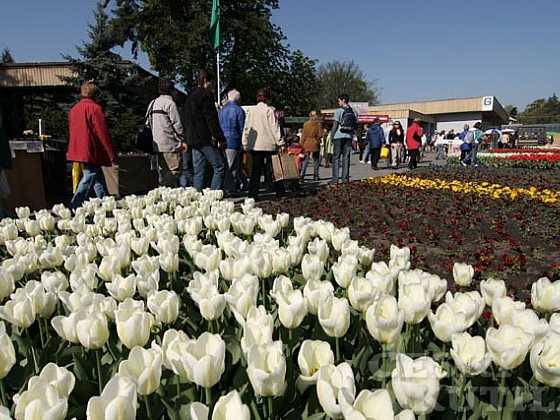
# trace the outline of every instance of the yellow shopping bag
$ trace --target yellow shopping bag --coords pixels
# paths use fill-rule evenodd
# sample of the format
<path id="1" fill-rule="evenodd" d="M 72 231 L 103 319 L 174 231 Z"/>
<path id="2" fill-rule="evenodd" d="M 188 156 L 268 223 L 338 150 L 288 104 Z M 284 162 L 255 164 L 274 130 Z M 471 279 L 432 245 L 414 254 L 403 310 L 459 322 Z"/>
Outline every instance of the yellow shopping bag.
<path id="1" fill-rule="evenodd" d="M 80 162 L 73 162 L 72 165 L 72 179 L 73 193 L 75 193 L 77 189 L 77 187 L 81 178 L 82 173 L 81 164 Z"/>
<path id="2" fill-rule="evenodd" d="M 389 148 L 384 146 L 384 148 L 383 146 L 380 153 L 380 157 L 381 159 L 385 159 L 389 158 L 390 153 Z"/>

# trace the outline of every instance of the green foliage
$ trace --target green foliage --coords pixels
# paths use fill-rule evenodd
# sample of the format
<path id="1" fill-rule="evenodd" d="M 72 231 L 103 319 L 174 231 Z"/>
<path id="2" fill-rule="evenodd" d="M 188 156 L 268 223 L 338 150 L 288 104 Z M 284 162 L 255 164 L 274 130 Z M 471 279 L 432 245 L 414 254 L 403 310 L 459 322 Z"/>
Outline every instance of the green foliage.
<path id="1" fill-rule="evenodd" d="M 14 63 L 15 61 L 13 57 L 9 48 L 4 48 L 4 49 L 2 52 L 0 59 L 0 64 L 7 64 Z"/>
<path id="2" fill-rule="evenodd" d="M 508 114 L 511 117 L 516 117 L 518 114 L 518 110 L 516 106 L 512 105 L 506 105 L 504 108 L 504 109 Z"/>
<path id="3" fill-rule="evenodd" d="M 336 96 L 342 94 L 348 94 L 351 101 L 358 102 L 367 102 L 372 105 L 377 104 L 379 92 L 374 82 L 367 81 L 365 73 L 360 69 L 359 65 L 352 61 L 344 62 L 334 61 L 320 66 L 318 70 L 318 80 L 319 84 L 318 101 L 318 106 L 322 108 L 332 108 L 336 106 Z"/>
<path id="4" fill-rule="evenodd" d="M 560 122 L 560 102 L 555 93 L 552 96 L 546 99 L 538 99 L 528 105 L 523 112 L 519 114 L 519 121 L 525 124 L 535 124 L 556 123 Z"/>
<path id="5" fill-rule="evenodd" d="M 140 94 L 146 82 L 139 73 L 138 67 L 132 63 L 124 61 L 120 55 L 112 52 L 112 48 L 116 46 L 116 38 L 109 19 L 102 5 L 98 5 L 94 15 L 95 22 L 89 26 L 89 41 L 77 48 L 80 56 L 79 58 L 64 56 L 75 68 L 77 76 L 65 80 L 79 92 L 80 84 L 91 79 L 99 88 L 99 95 L 96 99 L 102 104 L 107 120 L 112 140 L 116 147 L 122 152 L 132 150 L 137 129 L 141 125 L 147 104 L 145 98 Z"/>

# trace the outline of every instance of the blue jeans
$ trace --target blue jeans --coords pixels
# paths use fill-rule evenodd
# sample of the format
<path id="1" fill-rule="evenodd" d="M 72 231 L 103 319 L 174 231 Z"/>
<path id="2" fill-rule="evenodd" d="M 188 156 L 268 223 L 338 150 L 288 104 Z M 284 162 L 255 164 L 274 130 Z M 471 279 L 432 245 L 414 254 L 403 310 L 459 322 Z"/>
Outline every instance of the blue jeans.
<path id="1" fill-rule="evenodd" d="M 331 183 L 337 183 L 339 176 L 339 167 L 342 166 L 342 172 L 341 177 L 342 181 L 349 181 L 349 177 L 350 161 L 352 150 L 352 138 L 339 138 L 334 140 L 333 167 Z M 342 163 L 340 162 L 342 159 Z"/>
<path id="2" fill-rule="evenodd" d="M 469 165 L 477 165 L 478 163 L 477 156 L 479 149 L 479 144 L 475 142 L 474 144 L 473 142 L 469 155 L 468 153 L 467 161 L 470 161 Z"/>
<path id="3" fill-rule="evenodd" d="M 225 177 L 225 190 L 228 192 L 235 192 L 239 191 L 247 186 L 247 181 L 243 175 L 241 170 L 241 166 L 243 158 L 243 151 L 235 149 L 226 149 L 226 155 L 228 166 L 228 170 Z"/>
<path id="4" fill-rule="evenodd" d="M 320 158 L 320 152 L 318 151 L 316 152 L 306 152 L 306 154 L 302 166 L 300 175 L 303 179 L 306 174 L 310 159 L 313 158 L 313 170 L 314 170 L 313 174 L 314 180 L 318 180 L 319 176 Z"/>
<path id="5" fill-rule="evenodd" d="M 79 208 L 89 196 L 91 192 L 92 188 L 98 198 L 103 198 L 107 193 L 107 189 L 102 167 L 99 165 L 83 163 L 82 168 L 82 177 L 78 185 L 75 193 L 70 203 L 70 208 Z"/>
<path id="6" fill-rule="evenodd" d="M 179 185 L 182 187 L 193 187 L 193 163 L 192 150 L 190 149 L 183 153 L 181 163 L 181 173 L 179 179 Z"/>
<path id="7" fill-rule="evenodd" d="M 198 191 L 202 191 L 204 187 L 204 183 L 206 168 L 206 164 L 209 162 L 213 169 L 213 174 L 210 187 L 213 190 L 218 190 L 222 189 L 225 175 L 225 167 L 224 158 L 221 152 L 216 147 L 209 145 L 201 146 L 193 147 L 192 151 L 193 167 L 193 186 Z"/>
<path id="8" fill-rule="evenodd" d="M 370 157 L 371 150 L 370 145 L 371 144 L 367 143 L 363 151 L 362 158 L 361 160 L 367 163 Z"/>

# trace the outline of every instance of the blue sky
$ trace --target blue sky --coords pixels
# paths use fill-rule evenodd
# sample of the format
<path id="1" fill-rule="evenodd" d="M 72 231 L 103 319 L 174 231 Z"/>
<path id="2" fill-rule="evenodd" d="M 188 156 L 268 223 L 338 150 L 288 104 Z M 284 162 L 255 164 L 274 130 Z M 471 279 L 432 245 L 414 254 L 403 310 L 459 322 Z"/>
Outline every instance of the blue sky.
<path id="1" fill-rule="evenodd" d="M 381 100 L 385 103 L 409 100 L 486 95 L 496 95 L 503 104 L 511 103 L 521 107 L 536 98 L 548 96 L 555 92 L 560 93 L 560 1 L 552 0 L 461 0 L 432 0 L 424 2 L 409 0 L 379 2 L 371 0 L 281 0 L 281 7 L 274 15 L 274 22 L 281 26 L 291 46 L 322 62 L 333 60 L 355 60 L 372 80 L 376 80 L 381 89 Z M 74 46 L 86 37 L 86 26 L 97 0 L 4 0 L 0 12 L 0 48 L 8 46 L 19 61 L 61 60 L 60 53 L 75 53 Z"/>

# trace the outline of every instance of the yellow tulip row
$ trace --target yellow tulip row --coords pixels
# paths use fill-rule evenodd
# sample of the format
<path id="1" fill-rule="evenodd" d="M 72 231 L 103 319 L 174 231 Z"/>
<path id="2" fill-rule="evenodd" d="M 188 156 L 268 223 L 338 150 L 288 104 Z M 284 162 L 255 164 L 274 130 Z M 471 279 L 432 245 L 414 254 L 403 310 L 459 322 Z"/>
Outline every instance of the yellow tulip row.
<path id="1" fill-rule="evenodd" d="M 513 187 L 492 183 L 486 181 L 480 182 L 455 180 L 451 181 L 440 179 L 429 179 L 396 174 L 391 174 L 383 177 L 373 178 L 369 178 L 368 182 L 375 184 L 381 184 L 428 190 L 432 189 L 443 190 L 447 190 L 458 193 L 471 194 L 490 197 L 493 199 L 506 199 L 515 200 L 519 198 L 525 198 L 540 201 L 546 204 L 556 204 L 560 202 L 560 191 L 547 189 L 540 190 L 533 186 L 526 188 L 521 188 Z"/>

